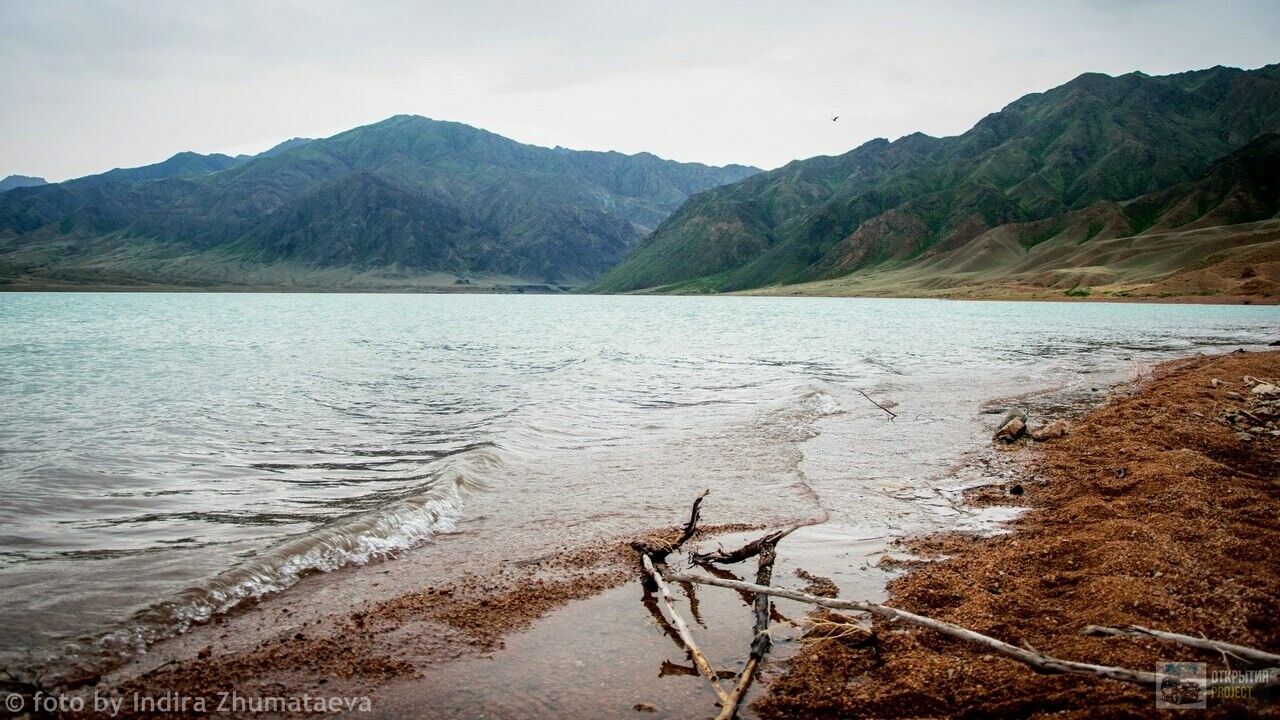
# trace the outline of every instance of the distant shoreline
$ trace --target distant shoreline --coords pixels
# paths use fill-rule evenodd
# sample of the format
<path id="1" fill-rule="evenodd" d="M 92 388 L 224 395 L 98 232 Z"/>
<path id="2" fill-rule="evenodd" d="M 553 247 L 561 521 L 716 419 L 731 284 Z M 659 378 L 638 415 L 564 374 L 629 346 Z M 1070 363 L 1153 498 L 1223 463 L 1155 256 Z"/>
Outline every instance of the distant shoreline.
<path id="1" fill-rule="evenodd" d="M 295 287 L 227 285 L 209 286 L 162 285 L 150 286 L 108 285 L 64 286 L 17 286 L 0 284 L 0 293 L 144 293 L 167 294 L 361 294 L 446 295 L 563 295 L 615 297 L 768 297 L 803 298 L 890 299 L 925 299 L 976 302 L 1047 302 L 1070 303 L 1244 305 L 1280 306 L 1280 297 L 1269 296 L 1221 295 L 1123 296 L 1108 295 L 1068 296 L 1057 291 L 1042 290 L 1013 294 L 966 295 L 936 294 L 834 293 L 788 292 L 786 287 L 728 293 L 587 293 L 541 285 L 512 286 L 508 288 L 475 286 L 417 288 L 413 287 Z"/>
<path id="2" fill-rule="evenodd" d="M 528 294 L 536 295 L 571 294 L 567 291 L 544 285 L 514 285 L 509 288 L 464 285 L 432 287 L 339 287 L 305 286 L 286 287 L 263 285 L 216 285 L 208 286 L 162 285 L 135 286 L 127 285 L 93 285 L 75 286 L 53 285 L 17 286 L 0 284 L 0 293 L 71 293 L 80 292 L 93 293 L 222 294 L 429 294 L 452 295 L 505 295 Z"/>
<path id="3" fill-rule="evenodd" d="M 1093 289 L 1077 293 L 1067 290 L 1030 286 L 984 286 L 918 293 L 882 291 L 826 293 L 809 289 L 803 285 L 756 289 L 738 292 L 732 295 L 764 297 L 840 297 L 933 299 L 967 301 L 1133 303 L 1152 304 L 1182 304 L 1269 305 L 1280 304 L 1280 296 L 1263 294 L 1203 293 L 1172 293 L 1142 294 L 1140 288 L 1127 288 L 1123 290 Z"/>

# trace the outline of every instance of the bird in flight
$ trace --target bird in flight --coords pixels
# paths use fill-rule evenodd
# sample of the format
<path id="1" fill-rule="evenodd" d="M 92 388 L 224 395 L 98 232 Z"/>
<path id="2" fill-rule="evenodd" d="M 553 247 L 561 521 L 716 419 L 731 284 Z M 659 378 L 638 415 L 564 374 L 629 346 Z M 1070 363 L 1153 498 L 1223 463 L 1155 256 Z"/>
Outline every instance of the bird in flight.
<path id="1" fill-rule="evenodd" d="M 832 118 L 833 123 L 834 122 L 837 121 L 839 116 L 836 116 Z"/>

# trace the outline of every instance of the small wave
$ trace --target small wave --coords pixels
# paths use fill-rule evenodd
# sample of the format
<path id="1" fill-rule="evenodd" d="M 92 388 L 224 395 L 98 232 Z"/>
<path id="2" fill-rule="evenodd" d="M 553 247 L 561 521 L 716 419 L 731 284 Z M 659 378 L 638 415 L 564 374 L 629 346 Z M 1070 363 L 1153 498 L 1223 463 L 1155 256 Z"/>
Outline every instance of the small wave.
<path id="1" fill-rule="evenodd" d="M 204 622 L 245 602 L 287 589 L 306 575 L 381 560 L 423 543 L 435 535 L 453 531 L 469 494 L 488 489 L 487 479 L 506 465 L 498 449 L 484 447 L 453 457 L 448 465 L 435 473 L 429 486 L 413 496 L 402 498 L 373 511 L 337 521 L 319 529 L 294 537 L 207 581 L 183 591 L 136 614 L 127 626 L 100 636 L 84 644 L 74 643 L 65 649 L 82 663 L 109 664 L 144 651 L 152 642 L 183 632 L 193 624 Z"/>
<path id="2" fill-rule="evenodd" d="M 484 445 L 451 457 L 413 494 L 402 496 L 370 511 L 340 519 L 320 528 L 287 540 L 206 581 L 181 591 L 138 613 L 114 630 L 64 643 L 57 647 L 34 648 L 10 654 L 5 665 L 23 677 L 40 677 L 52 685 L 88 674 L 99 674 L 142 653 L 154 642 L 186 631 L 193 624 L 204 622 L 243 603 L 286 589 L 307 575 L 389 558 L 402 551 L 425 542 L 437 534 L 452 532 L 461 515 L 467 496 L 489 488 L 488 481 L 506 465 L 501 449 Z"/>
<path id="3" fill-rule="evenodd" d="M 905 373 L 887 362 L 871 356 L 866 356 L 861 359 L 866 364 L 876 368 L 888 374 L 900 376 L 906 375 Z"/>
<path id="4" fill-rule="evenodd" d="M 632 405 L 637 408 L 646 409 L 687 408 L 721 405 L 745 404 L 749 401 L 724 398 L 708 398 L 695 400 L 663 399 L 640 399 L 632 401 Z"/>
<path id="5" fill-rule="evenodd" d="M 763 422 L 763 428 L 767 436 L 773 439 L 788 442 L 800 442 L 817 436 L 818 430 L 814 423 L 821 418 L 845 412 L 837 399 L 829 393 L 823 384 L 807 383 L 796 388 L 791 400 L 768 414 Z"/>
<path id="6" fill-rule="evenodd" d="M 815 390 L 803 398 L 803 405 L 815 418 L 839 414 L 842 410 L 840 403 L 831 395 L 822 390 Z"/>

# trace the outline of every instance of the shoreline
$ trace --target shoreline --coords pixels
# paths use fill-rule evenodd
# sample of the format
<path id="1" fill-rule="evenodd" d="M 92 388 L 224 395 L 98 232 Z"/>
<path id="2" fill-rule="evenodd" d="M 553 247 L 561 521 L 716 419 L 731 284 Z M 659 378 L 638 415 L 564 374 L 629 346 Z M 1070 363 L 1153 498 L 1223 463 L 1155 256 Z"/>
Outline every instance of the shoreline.
<path id="1" fill-rule="evenodd" d="M 352 612 L 326 615 L 307 614 L 307 598 L 329 594 L 359 578 L 366 581 L 375 573 L 409 574 L 419 569 L 405 559 L 305 578 L 290 591 L 251 605 L 156 646 L 151 653 L 108 674 L 90 692 L 211 694 L 234 688 L 243 695 L 271 693 L 331 693 L 372 696 L 376 717 L 420 717 L 422 708 L 393 701 L 398 697 L 416 698 L 420 703 L 454 685 L 480 662 L 485 673 L 504 663 L 511 679 L 511 667 L 538 655 L 527 646 L 529 639 L 558 625 L 586 638 L 582 624 L 595 625 L 594 613 L 630 618 L 621 631 L 634 633 L 629 642 L 647 642 L 655 633 L 649 618 L 637 614 L 639 593 L 628 538 L 562 545 L 534 562 L 494 562 L 492 575 L 472 574 L 460 582 L 408 591 L 368 592 L 350 586 Z M 660 700 L 673 695 L 701 704 L 713 697 L 701 678 L 663 678 L 659 692 L 635 703 L 647 717 L 684 717 L 690 706 L 664 707 Z M 797 536 L 780 546 L 780 560 L 820 575 L 847 560 Z M 739 636 L 746 627 L 735 619 L 736 607 L 709 605 L 710 590 L 702 595 L 710 625 L 718 618 L 731 618 L 725 649 L 728 656 L 745 655 L 746 642 Z M 891 562 L 882 563 L 887 581 L 908 550 L 919 552 L 928 545 L 890 547 L 873 540 L 863 553 L 871 560 L 889 553 Z M 784 639 L 748 701 L 760 701 L 770 680 L 779 678 L 787 655 L 798 648 Z M 704 529 L 704 533 L 743 534 L 749 526 L 719 524 Z M 445 537 L 432 555 L 437 562 L 447 562 L 451 539 Z M 437 709 L 433 717 L 467 717 L 456 707 Z M 865 597 L 873 591 L 842 587 L 842 597 Z M 658 667 L 658 658 L 641 658 L 640 671 L 649 672 Z M 677 650 L 658 631 L 657 652 Z M 787 610 L 794 619 L 804 615 L 804 606 L 794 605 Z M 672 531 L 685 508 L 674 508 Z M 516 663 L 502 647 L 515 646 Z M 713 537 L 729 546 L 738 541 Z M 750 708 L 743 717 L 758 717 Z M 678 650 L 667 659 L 679 661 Z"/>
<path id="2" fill-rule="evenodd" d="M 911 539 L 904 546 L 925 559 L 909 562 L 910 572 L 891 582 L 888 604 L 950 622 L 1060 658 L 1151 671 L 1161 663 L 1199 662 L 1211 673 L 1253 668 L 1237 660 L 1228 668 L 1223 655 L 1150 639 L 1085 637 L 1085 625 L 1120 627 L 1136 625 L 1274 651 L 1280 649 L 1280 629 L 1274 621 L 1275 598 L 1280 596 L 1280 562 L 1272 551 L 1280 541 L 1276 470 L 1280 463 L 1280 431 L 1247 432 L 1247 441 L 1223 418 L 1233 407 L 1271 413 L 1275 396 L 1251 396 L 1244 376 L 1275 379 L 1280 373 L 1280 352 L 1260 352 L 1161 362 L 1134 394 L 1116 399 L 1076 420 L 1068 437 L 1025 451 L 1018 498 L 992 487 L 971 495 L 971 502 L 1026 506 L 1027 512 L 1009 524 L 1009 533 L 986 537 L 952 534 Z M 1042 716 L 1077 718 L 1157 716 L 1152 689 L 1096 678 L 1039 674 L 1017 662 L 930 631 L 877 624 L 872 643 L 865 636 L 816 642 L 791 661 L 788 673 L 755 708 L 763 718 L 805 717 Z M 1240 691 L 1229 699 L 1208 698 L 1208 717 L 1280 717 L 1280 705 Z"/>
<path id="3" fill-rule="evenodd" d="M 678 293 L 644 292 L 602 294 L 579 292 L 577 288 L 534 284 L 520 285 L 493 285 L 350 287 L 246 285 L 165 285 L 71 284 L 29 285 L 0 283 L 0 293 L 38 293 L 235 294 L 332 294 L 374 295 L 383 294 L 423 295 L 547 295 L 683 297 L 753 297 L 944 300 L 970 302 L 1050 302 L 1079 303 L 1236 305 L 1280 306 L 1280 295 L 1204 294 L 1199 293 L 1143 295 L 1101 293 L 1078 296 L 1069 295 L 1064 291 L 1038 287 L 987 289 L 969 292 L 913 292 L 869 291 L 861 293 L 843 292 L 808 292 L 783 286 L 722 293 Z"/>
<path id="4" fill-rule="evenodd" d="M 749 297 L 900 299 L 923 299 L 966 302 L 1017 302 L 1151 304 L 1238 305 L 1255 305 L 1266 306 L 1280 304 L 1280 296 L 1260 294 L 1254 295 L 1223 293 L 1203 294 L 1199 293 L 1142 295 L 1102 293 L 1095 294 L 1071 295 L 1067 291 L 1038 287 L 993 290 L 985 289 L 969 292 L 937 292 L 899 293 L 888 291 L 869 291 L 861 293 L 826 293 L 789 290 L 788 285 L 722 294 L 728 296 Z"/>

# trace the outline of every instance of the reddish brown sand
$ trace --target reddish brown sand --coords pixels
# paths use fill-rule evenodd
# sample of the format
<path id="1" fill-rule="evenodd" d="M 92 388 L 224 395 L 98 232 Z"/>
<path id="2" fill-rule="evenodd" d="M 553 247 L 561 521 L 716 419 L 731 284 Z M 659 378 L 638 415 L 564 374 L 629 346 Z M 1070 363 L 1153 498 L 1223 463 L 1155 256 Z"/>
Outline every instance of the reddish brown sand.
<path id="1" fill-rule="evenodd" d="M 1026 643 L 1059 658 L 1153 671 L 1161 661 L 1202 661 L 1213 671 L 1224 669 L 1222 656 L 1154 640 L 1082 636 L 1085 625 L 1120 626 L 1134 624 L 1280 652 L 1280 439 L 1264 431 L 1245 440 L 1222 415 L 1229 407 L 1251 409 L 1265 421 L 1266 406 L 1250 396 L 1244 377 L 1280 377 L 1280 353 L 1246 353 L 1166 364 L 1136 394 L 1115 401 L 1077 421 L 1068 437 L 1016 453 L 1029 456 L 1019 501 L 1031 507 L 1005 535 L 988 538 L 934 537 L 913 542 L 916 553 L 946 558 L 921 564 L 892 583 L 889 604 L 951 622 L 1015 644 Z M 754 708 L 765 718 L 1043 717 L 1118 718 L 1158 716 L 1153 690 L 1109 680 L 1062 675 L 1039 675 L 1024 665 L 935 632 L 876 623 L 874 643 L 863 632 L 814 643 L 791 660 L 789 671 Z M 1208 717 L 1280 716 L 1277 702 L 1209 700 Z"/>
<path id="2" fill-rule="evenodd" d="M 170 697 L 205 698 L 205 712 L 179 710 L 159 713 L 166 718 L 208 717 L 229 690 L 246 697 L 372 697 L 378 703 L 378 691 L 392 681 L 414 676 L 430 665 L 485 654 L 501 648 L 506 635 L 526 629 L 550 611 L 572 601 L 587 598 L 638 577 L 637 554 L 629 547 L 632 540 L 676 539 L 681 529 L 674 527 L 631 538 L 572 549 L 556 549 L 544 557 L 513 568 L 499 561 L 490 573 L 468 575 L 464 580 L 393 597 L 347 616 L 327 617 L 314 621 L 313 630 L 282 629 L 250 649 L 227 651 L 212 645 L 186 657 L 136 675 L 125 670 L 122 679 L 91 689 L 101 696 L 124 699 L 117 717 L 157 718 L 155 710 L 139 706 L 131 699 Z M 751 525 L 725 524 L 699 528 L 695 539 L 756 528 Z M 281 607 L 282 622 L 292 611 Z"/>

